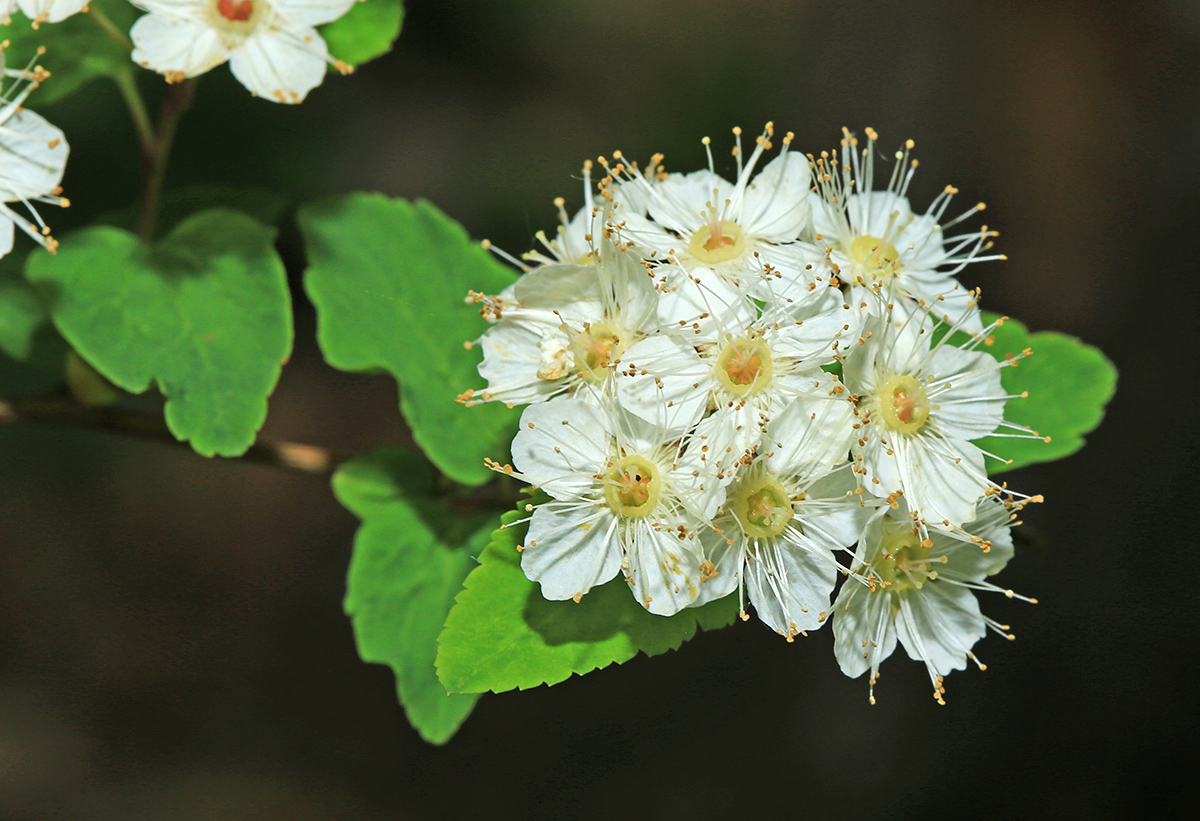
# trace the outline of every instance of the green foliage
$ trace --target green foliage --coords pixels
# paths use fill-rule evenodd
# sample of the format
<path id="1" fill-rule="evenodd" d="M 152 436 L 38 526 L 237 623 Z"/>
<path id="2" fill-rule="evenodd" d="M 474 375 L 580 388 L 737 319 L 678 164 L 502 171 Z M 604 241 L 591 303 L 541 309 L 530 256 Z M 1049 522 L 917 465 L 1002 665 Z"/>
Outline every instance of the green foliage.
<path id="1" fill-rule="evenodd" d="M 145 245 L 129 232 L 109 227 L 87 228 L 66 238 L 56 256 L 39 250 L 29 257 L 26 274 L 40 288 L 56 327 L 87 362 L 121 389 L 141 393 L 155 381 L 166 397 L 166 420 L 171 432 L 203 455 L 237 456 L 250 446 L 266 415 L 266 399 L 277 381 L 292 342 L 290 300 L 283 265 L 273 247 L 275 231 L 239 212 L 215 208 L 189 217 L 158 244 Z"/>
<path id="2" fill-rule="evenodd" d="M 18 254 L 12 253 L 0 260 L 0 396 L 8 398 L 37 394 L 53 389 L 62 382 L 68 346 L 52 325 L 37 295 L 21 274 L 22 260 Z"/>
<path id="3" fill-rule="evenodd" d="M 730 596 L 668 618 L 648 613 L 635 600 L 621 576 L 587 594 L 578 602 L 544 600 L 538 585 L 524 577 L 518 549 L 528 525 L 512 523 L 529 515 L 523 508 L 507 513 L 480 558 L 481 565 L 468 576 L 438 640 L 437 672 L 448 692 L 495 692 L 561 682 L 573 673 L 581 674 L 633 658 L 639 650 L 651 656 L 675 649 L 700 629 L 714 629 L 731 624 L 737 616 L 737 597 Z"/>
<path id="4" fill-rule="evenodd" d="M 496 293 L 512 282 L 515 276 L 469 238 L 460 226 L 429 203 L 392 200 L 377 194 L 357 194 L 315 202 L 301 209 L 298 218 L 304 236 L 309 265 L 305 278 L 306 291 L 318 311 L 318 341 L 327 361 L 335 367 L 354 372 L 387 371 L 400 383 L 401 409 L 416 441 L 443 472 L 460 483 L 479 485 L 492 475 L 482 464 L 485 457 L 502 459 L 510 444 L 519 412 L 495 405 L 467 408 L 454 402 L 454 395 L 480 382 L 476 370 L 478 354 L 464 349 L 464 342 L 479 336 L 487 325 L 463 300 L 469 288 Z"/>
<path id="5" fill-rule="evenodd" d="M 330 54 L 354 67 L 387 53 L 400 33 L 404 12 L 402 0 L 360 0 L 347 14 L 337 20 L 323 26 L 319 29 L 328 46 Z"/>
<path id="6" fill-rule="evenodd" d="M 1010 465 L 1002 465 L 990 459 L 992 474 L 1030 464 L 1058 459 L 1074 453 L 1084 445 L 1084 435 L 1097 427 L 1102 419 L 1105 405 L 1115 392 L 1117 376 L 1115 367 L 1100 350 L 1068 335 L 1056 332 L 1030 333 L 1022 323 L 1008 318 L 994 333 L 993 345 L 979 348 L 1002 360 L 1006 354 L 1017 354 L 1026 348 L 1032 349 L 1033 355 L 1001 370 L 1002 384 L 1009 394 L 1028 392 L 1028 397 L 1009 400 L 1005 408 L 1005 418 L 1052 438 L 1049 444 L 1040 440 L 989 437 L 975 442 L 983 449 L 1012 460 Z M 985 323 L 995 319 L 995 315 L 985 315 Z"/>
<path id="7" fill-rule="evenodd" d="M 136 66 L 130 61 L 130 46 L 121 42 L 97 24 L 97 11 L 109 20 L 119 32 L 127 33 L 142 12 L 125 0 L 89 0 L 90 13 L 80 13 L 54 24 L 44 24 L 33 30 L 29 20 L 19 13 L 14 13 L 10 25 L 0 26 L 0 40 L 9 40 L 11 45 L 4 53 L 8 68 L 24 68 L 31 60 L 51 72 L 51 77 L 36 93 L 38 106 L 46 105 L 67 97 L 93 80 L 135 70 Z M 45 54 L 38 56 L 38 47 L 45 47 Z"/>
<path id="8" fill-rule="evenodd" d="M 340 467 L 332 483 L 339 500 L 363 521 L 355 539 L 344 609 L 352 618 L 359 655 L 366 661 L 388 664 L 395 673 L 398 694 L 410 722 L 427 741 L 440 744 L 448 740 L 472 710 L 478 695 L 448 695 L 436 676 L 434 664 L 437 637 L 464 580 L 489 537 L 494 522 L 489 515 L 457 515 L 428 494 L 436 478 L 433 470 L 420 458 L 397 450 L 379 450 L 362 456 Z"/>

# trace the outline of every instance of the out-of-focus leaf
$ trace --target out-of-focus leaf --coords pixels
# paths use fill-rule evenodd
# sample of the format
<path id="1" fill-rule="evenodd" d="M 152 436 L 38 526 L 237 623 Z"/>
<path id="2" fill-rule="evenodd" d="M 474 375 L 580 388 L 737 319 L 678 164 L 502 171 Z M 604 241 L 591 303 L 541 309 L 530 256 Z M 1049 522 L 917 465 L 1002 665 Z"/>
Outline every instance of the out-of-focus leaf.
<path id="1" fill-rule="evenodd" d="M 354 66 L 359 65 L 387 53 L 400 33 L 404 12 L 402 0 L 361 0 L 342 17 L 319 28 L 332 56 Z"/>

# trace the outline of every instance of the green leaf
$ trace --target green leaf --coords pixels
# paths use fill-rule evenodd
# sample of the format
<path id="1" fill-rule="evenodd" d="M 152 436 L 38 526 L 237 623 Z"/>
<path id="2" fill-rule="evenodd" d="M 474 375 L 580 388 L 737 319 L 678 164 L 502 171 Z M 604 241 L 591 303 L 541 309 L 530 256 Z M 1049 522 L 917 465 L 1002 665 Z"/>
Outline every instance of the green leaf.
<path id="1" fill-rule="evenodd" d="M 402 0 L 360 0 L 349 12 L 339 19 L 318 28 L 332 55 L 354 67 L 387 53 L 400 33 L 404 13 Z"/>
<path id="2" fill-rule="evenodd" d="M 1036 438 L 987 437 L 974 443 L 983 449 L 1013 461 L 1005 466 L 990 459 L 990 473 L 994 474 L 1030 464 L 1060 459 L 1084 446 L 1084 436 L 1098 426 L 1103 417 L 1105 405 L 1115 392 L 1117 376 L 1115 367 L 1100 350 L 1068 335 L 1056 332 L 1030 333 L 1022 323 L 1008 318 L 992 335 L 992 345 L 979 347 L 1001 360 L 1029 348 L 1034 354 L 1001 371 L 1002 384 L 1008 394 L 1028 393 L 1028 397 L 1009 400 L 1005 407 L 1005 418 L 1051 438 L 1048 443 Z M 984 313 L 984 322 L 989 323 L 998 317 Z"/>
<path id="3" fill-rule="evenodd" d="M 457 516 L 428 495 L 437 476 L 423 459 L 400 451 L 380 449 L 343 465 L 334 476 L 333 485 L 340 502 L 363 520 L 356 537 L 349 573 L 345 610 L 352 620 L 359 653 L 364 661 L 388 664 L 394 670 L 398 695 L 411 724 L 428 741 L 439 744 L 448 740 L 471 712 L 478 695 L 449 695 L 438 680 L 434 665 L 437 637 L 465 577 L 476 563 L 475 557 L 487 542 L 494 521 L 489 516 Z"/>
<path id="4" fill-rule="evenodd" d="M 127 231 L 109 227 L 91 227 L 65 238 L 55 256 L 39 250 L 28 258 L 26 276 L 41 289 L 57 328 L 83 358 L 116 386 L 138 394 L 156 382 L 167 399 L 165 414 L 170 431 L 203 455 L 237 456 L 250 446 L 266 415 L 266 399 L 276 383 L 292 342 L 290 302 L 284 267 L 273 247 L 274 231 L 241 213 L 219 209 L 198 213 L 177 226 L 163 241 L 148 247 Z"/>
<path id="5" fill-rule="evenodd" d="M 668 617 L 653 615 L 637 604 L 621 576 L 589 593 L 578 602 L 544 600 L 537 584 L 528 580 L 521 569 L 518 549 L 528 525 L 512 523 L 529 515 L 523 508 L 506 514 L 480 558 L 481 563 L 467 578 L 441 633 L 437 658 L 438 675 L 448 692 L 496 692 L 562 682 L 573 673 L 581 674 L 633 658 L 639 650 L 651 656 L 676 648 L 696 634 L 698 628 L 714 629 L 732 624 L 739 609 L 735 595 Z"/>
<path id="6" fill-rule="evenodd" d="M 0 261 L 0 396 L 12 398 L 41 394 L 62 384 L 69 347 L 52 325 L 46 311 L 34 290 L 22 275 L 23 260 L 19 254 L 11 253 Z"/>
<path id="7" fill-rule="evenodd" d="M 492 475 L 482 464 L 485 457 L 501 459 L 508 450 L 519 413 L 496 404 L 467 408 L 455 402 L 455 395 L 479 381 L 476 369 L 478 354 L 464 349 L 464 341 L 477 338 L 487 326 L 474 310 L 463 303 L 468 289 L 497 293 L 513 281 L 516 276 L 470 239 L 459 225 L 425 201 L 411 203 L 374 194 L 354 194 L 346 197 L 324 200 L 302 207 L 298 219 L 305 238 L 309 267 L 305 275 L 306 290 L 318 312 L 318 341 L 328 363 L 337 368 L 357 372 L 387 371 L 399 382 L 401 409 L 417 442 L 442 471 L 458 482 L 474 485 L 485 483 Z"/>
<path id="8" fill-rule="evenodd" d="M 52 75 L 35 93 L 36 106 L 46 105 L 67 97 L 95 79 L 136 69 L 130 58 L 130 46 L 123 44 L 98 24 L 97 11 L 110 21 L 117 30 L 126 36 L 138 16 L 142 13 L 124 0 L 88 0 L 92 12 L 76 14 L 58 23 L 43 23 L 35 30 L 28 19 L 19 13 L 14 13 L 10 25 L 0 25 L 0 40 L 10 40 L 10 45 L 4 52 L 8 68 L 23 68 L 32 61 L 48 70 Z M 38 55 L 38 47 L 45 47 L 45 54 Z"/>
<path id="9" fill-rule="evenodd" d="M 278 226 L 290 205 L 287 198 L 265 189 L 213 183 L 195 185 L 169 191 L 162 196 L 157 210 L 155 239 L 159 238 L 180 222 L 195 213 L 212 208 L 226 208 L 244 213 L 267 225 Z M 94 224 L 107 225 L 136 231 L 139 214 L 136 205 L 106 212 L 93 219 Z"/>

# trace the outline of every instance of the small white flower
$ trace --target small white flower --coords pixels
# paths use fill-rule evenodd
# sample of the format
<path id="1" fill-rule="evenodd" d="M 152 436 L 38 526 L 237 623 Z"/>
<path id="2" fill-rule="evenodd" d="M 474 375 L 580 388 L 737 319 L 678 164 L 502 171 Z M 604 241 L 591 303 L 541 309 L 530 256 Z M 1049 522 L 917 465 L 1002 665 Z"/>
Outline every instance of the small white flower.
<path id="1" fill-rule="evenodd" d="M 638 257 L 604 240 L 589 258 L 594 264 L 556 263 L 534 268 L 496 297 L 473 293 L 468 297 L 482 304 L 481 314 L 495 323 L 478 341 L 485 355 L 477 369 L 489 384 L 483 391 L 469 390 L 458 398 L 466 405 L 494 400 L 512 405 L 544 401 L 563 394 L 595 399 L 607 392 L 612 374 L 623 353 L 635 342 L 658 329 L 656 287 Z"/>
<path id="2" fill-rule="evenodd" d="M 327 62 L 347 74 L 351 68 L 329 56 L 325 42 L 313 26 L 333 21 L 346 13 L 356 0 L 133 0 L 134 4 L 150 13 L 137 20 L 130 33 L 135 46 L 131 56 L 136 63 L 165 75 L 169 83 L 198 75 L 228 60 L 234 76 L 253 94 L 282 103 L 298 103 L 323 80 Z"/>
<path id="3" fill-rule="evenodd" d="M 671 615 L 692 602 L 699 593 L 701 570 L 697 529 L 705 526 L 719 503 L 719 495 L 707 487 L 703 462 L 682 443 L 613 408 L 596 407 L 571 398 L 526 407 L 512 449 L 514 468 L 492 467 L 535 485 L 552 498 L 534 509 L 522 555 L 522 567 L 527 577 L 540 583 L 543 595 L 552 600 L 579 599 L 591 589 L 623 571 L 637 601 L 654 614 Z"/>
<path id="4" fill-rule="evenodd" d="M 69 151 L 63 132 L 36 113 L 22 107 L 22 103 L 45 76 L 44 72 L 3 68 L 3 52 L 0 50 L 0 76 L 16 78 L 15 82 L 0 91 L 0 257 L 13 248 L 14 224 L 53 253 L 58 244 L 49 234 L 49 230 L 33 206 L 34 201 L 65 206 L 68 200 L 60 196 L 60 185 Z M 19 203 L 27 209 L 32 220 L 10 207 L 9 203 Z"/>
<path id="5" fill-rule="evenodd" d="M 822 380 L 824 391 L 799 398 L 774 418 L 765 432 L 758 456 L 740 472 L 729 490 L 723 513 L 716 518 L 713 528 L 700 534 L 706 557 L 704 584 L 697 605 L 738 591 L 745 620 L 745 587 L 760 619 L 790 641 L 798 634 L 819 628 L 827 618 L 831 593 L 840 567 L 835 555 L 853 545 L 859 534 L 862 507 L 846 457 L 853 431 L 853 406 L 839 393 L 831 393 L 835 381 L 827 373 Z"/>
<path id="6" fill-rule="evenodd" d="M 743 163 L 740 130 L 736 128 L 738 177 L 733 184 L 716 174 L 710 151 L 708 170 L 682 175 L 661 173 L 653 159 L 647 173 L 620 173 L 615 167 L 612 174 L 620 180 L 610 195 L 616 199 L 613 220 L 623 233 L 656 262 L 674 264 L 678 270 L 668 272 L 670 285 L 699 269 L 708 268 L 735 283 L 746 282 L 752 291 L 765 266 L 803 270 L 808 259 L 797 256 L 798 247 L 790 245 L 808 229 L 811 215 L 808 196 L 810 181 L 808 162 L 803 155 L 790 151 L 791 132 L 783 138 L 783 153 L 754 174 L 759 159 L 770 146 L 774 127 L 769 122 L 749 159 Z"/>
<path id="7" fill-rule="evenodd" d="M 1017 431 L 1012 435 L 1033 437 L 1037 434 L 1004 420 L 1005 402 L 1012 397 L 1003 391 L 999 371 L 1031 353 L 1027 349 L 1002 361 L 975 350 L 995 324 L 960 348 L 948 343 L 960 326 L 952 325 L 936 344 L 932 339 L 936 327 L 922 310 L 911 311 L 898 302 L 885 304 L 867 325 L 868 331 L 843 364 L 845 385 L 857 398 L 861 428 L 853 449 L 864 485 L 875 496 L 893 498 L 898 491 L 921 519 L 953 527 L 972 520 L 980 497 L 1000 490 L 988 477 L 984 463 L 985 452 L 970 442 L 1004 428 Z"/>
<path id="8" fill-rule="evenodd" d="M 965 668 L 968 659 L 985 669 L 971 649 L 989 628 L 1012 639 L 1008 626 L 982 615 L 973 590 L 988 590 L 1036 603 L 984 580 L 1002 569 L 1014 554 L 1010 530 L 1021 506 L 990 497 L 981 501 L 974 521 L 964 531 L 950 532 L 934 528 L 924 541 L 910 517 L 887 509 L 869 525 L 859 545 L 857 560 L 834 605 L 833 625 L 836 657 L 845 675 L 855 678 L 870 670 L 870 702 L 874 703 L 873 689 L 881 662 L 892 654 L 898 639 L 911 658 L 925 663 L 938 703 L 944 703 L 944 677 L 952 671 Z"/>
<path id="9" fill-rule="evenodd" d="M 953 277 L 972 262 L 1006 258 L 1002 255 L 983 255 L 991 246 L 995 233 L 986 228 L 946 238 L 942 232 L 984 209 L 983 202 L 945 223 L 942 218 L 956 189 L 948 185 L 921 215 L 914 213 L 905 195 L 918 162 L 909 159 L 911 140 L 896 155 L 897 164 L 885 190 L 874 190 L 875 146 L 878 134 L 867 128 L 868 143 L 860 158 L 857 138 L 844 129 L 842 160 L 824 155 L 813 160 L 819 194 L 814 194 L 814 229 L 820 237 L 818 246 L 826 249 L 831 261 L 838 266 L 839 277 L 850 285 L 854 300 L 862 298 L 858 291 L 886 284 L 893 298 L 909 299 L 952 321 L 964 321 L 962 328 L 971 334 L 981 330 L 975 310 L 976 292 L 963 287 Z"/>

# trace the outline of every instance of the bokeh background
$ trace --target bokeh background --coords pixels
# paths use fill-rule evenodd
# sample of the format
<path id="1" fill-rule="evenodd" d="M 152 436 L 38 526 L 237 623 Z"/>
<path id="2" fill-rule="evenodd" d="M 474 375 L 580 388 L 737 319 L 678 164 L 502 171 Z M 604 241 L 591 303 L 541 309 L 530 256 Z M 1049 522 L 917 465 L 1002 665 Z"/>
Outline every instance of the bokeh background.
<path id="1" fill-rule="evenodd" d="M 230 461 L 206 461 L 183 449 L 49 427 L 0 426 L 0 818 L 158 819 L 729 818 L 743 812 L 812 817 L 1111 818 L 1130 812 L 1176 818 L 1195 802 L 1190 779 L 1175 777 L 1196 745 L 1194 525 L 1197 371 L 1194 327 L 1200 210 L 1200 6 L 1193 0 L 972 3 L 950 0 L 777 2 L 411 0 L 395 52 L 347 78 L 331 77 L 298 108 L 251 99 L 223 68 L 204 76 L 177 143 L 168 185 L 215 181 L 264 186 L 301 200 L 362 189 L 431 200 L 478 236 L 518 253 L 554 223 L 553 197 L 579 207 L 581 161 L 619 149 L 633 159 L 664 151 L 668 171 L 702 166 L 701 135 L 727 147 L 734 124 L 753 134 L 770 118 L 807 152 L 835 146 L 841 126 L 878 129 L 883 149 L 912 137 L 921 164 L 910 193 L 920 208 L 948 182 L 961 188 L 963 207 L 981 198 L 1009 261 L 970 266 L 965 281 L 984 290 L 985 307 L 1098 344 L 1120 367 L 1121 382 L 1105 423 L 1075 457 L 1011 474 L 1010 483 L 1048 499 L 1028 512 L 1022 549 L 1000 580 L 1042 601 L 1037 607 L 991 596 L 984 611 L 1014 626 L 1017 642 L 988 638 L 977 648 L 990 669 L 950 675 L 947 707 L 932 702 L 922 667 L 897 655 L 885 664 L 873 709 L 864 682 L 842 677 L 826 630 L 789 646 L 754 621 L 689 641 L 682 650 L 529 692 L 487 696 L 449 746 L 424 745 L 395 704 L 391 671 L 359 662 L 341 602 L 355 522 L 318 478 Z M 297 347 L 272 401 L 264 435 L 353 451 L 407 440 L 388 378 L 341 374 L 324 365 L 314 343 L 314 317 L 298 286 L 303 256 L 293 227 L 280 236 L 297 288 Z M 81 96 L 42 110 L 72 141 L 65 187 L 74 207 L 53 217 L 57 235 L 137 196 L 133 135 L 114 89 L 97 83 Z M 144 76 L 150 95 L 162 94 L 158 77 Z"/>

